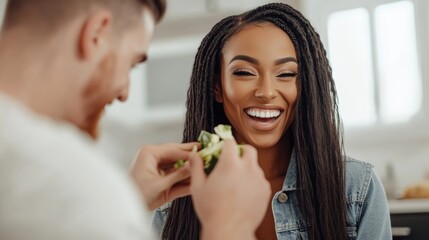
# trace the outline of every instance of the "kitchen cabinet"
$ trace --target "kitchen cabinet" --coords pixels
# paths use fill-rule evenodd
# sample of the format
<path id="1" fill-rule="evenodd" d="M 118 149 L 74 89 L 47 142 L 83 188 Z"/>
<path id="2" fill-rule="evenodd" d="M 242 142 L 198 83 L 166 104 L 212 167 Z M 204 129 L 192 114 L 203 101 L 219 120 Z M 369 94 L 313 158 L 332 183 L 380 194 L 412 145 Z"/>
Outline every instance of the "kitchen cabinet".
<path id="1" fill-rule="evenodd" d="M 393 200 L 389 201 L 390 214 L 392 223 L 392 232 L 394 240 L 425 240 L 429 238 L 429 199 L 415 199 L 411 200 Z"/>

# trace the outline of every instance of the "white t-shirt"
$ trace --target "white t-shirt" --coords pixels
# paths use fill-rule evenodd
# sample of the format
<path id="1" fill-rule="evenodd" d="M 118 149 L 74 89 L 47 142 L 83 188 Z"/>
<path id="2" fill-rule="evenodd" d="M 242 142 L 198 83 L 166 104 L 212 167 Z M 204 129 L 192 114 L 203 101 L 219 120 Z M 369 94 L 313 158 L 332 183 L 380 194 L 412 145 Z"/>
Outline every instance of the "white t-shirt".
<path id="1" fill-rule="evenodd" d="M 0 94 L 0 240 L 99 240 L 135 240 L 154 239 L 150 226 L 149 214 L 143 207 L 138 192 L 126 173 L 117 168 L 109 159 L 95 149 L 94 142 L 88 137 L 73 126 L 63 123 L 59 123 L 35 114 L 20 104 Z"/>

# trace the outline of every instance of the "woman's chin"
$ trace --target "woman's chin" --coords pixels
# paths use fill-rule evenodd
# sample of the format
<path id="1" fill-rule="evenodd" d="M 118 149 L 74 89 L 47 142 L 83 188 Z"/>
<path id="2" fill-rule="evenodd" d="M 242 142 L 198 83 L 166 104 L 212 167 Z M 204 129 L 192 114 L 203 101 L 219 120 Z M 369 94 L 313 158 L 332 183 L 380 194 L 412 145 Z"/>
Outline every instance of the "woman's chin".
<path id="1" fill-rule="evenodd" d="M 280 135 L 279 137 L 269 136 L 264 136 L 262 137 L 260 136 L 256 138 L 252 138 L 248 143 L 257 149 L 267 149 L 275 147 L 279 142 L 280 140 Z"/>

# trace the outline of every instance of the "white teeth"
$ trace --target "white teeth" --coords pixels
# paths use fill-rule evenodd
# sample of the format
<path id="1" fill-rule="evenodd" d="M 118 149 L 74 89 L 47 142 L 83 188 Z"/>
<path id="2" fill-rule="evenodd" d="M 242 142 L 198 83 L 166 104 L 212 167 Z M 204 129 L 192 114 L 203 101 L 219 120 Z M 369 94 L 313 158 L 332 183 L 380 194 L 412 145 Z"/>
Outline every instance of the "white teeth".
<path id="1" fill-rule="evenodd" d="M 261 118 L 277 118 L 279 115 L 280 117 L 281 111 L 279 110 L 270 110 L 252 109 L 246 109 L 246 112 L 249 116 Z"/>

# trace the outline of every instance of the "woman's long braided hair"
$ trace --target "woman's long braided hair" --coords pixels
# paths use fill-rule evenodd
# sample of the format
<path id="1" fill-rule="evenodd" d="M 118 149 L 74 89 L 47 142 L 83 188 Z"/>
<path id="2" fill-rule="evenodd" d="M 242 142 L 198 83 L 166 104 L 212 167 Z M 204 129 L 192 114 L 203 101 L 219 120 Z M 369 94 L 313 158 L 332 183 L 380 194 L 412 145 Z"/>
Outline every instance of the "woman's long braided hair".
<path id="1" fill-rule="evenodd" d="M 308 21 L 303 15 L 288 5 L 280 3 L 271 3 L 239 15 L 228 17 L 217 23 L 203 40 L 198 50 L 194 64 L 188 93 L 186 118 L 183 138 L 184 142 L 195 141 L 201 130 L 212 131 L 217 124 L 224 123 L 228 124 L 222 105 L 214 100 L 214 95 L 215 84 L 220 82 L 221 63 L 222 51 L 225 42 L 244 27 L 253 24 L 264 22 L 271 22 L 288 34 L 295 48 L 299 64 L 297 85 L 298 89 L 298 97 L 295 109 L 295 118 L 291 126 L 292 133 L 297 162 L 297 179 L 298 197 L 300 210 L 306 221 L 309 239 L 323 239 L 338 240 L 347 238 L 346 229 L 346 210 L 343 142 L 342 137 L 342 127 L 338 112 L 337 95 L 329 63 L 319 36 Z M 193 209 L 191 197 L 174 200 L 169 211 L 161 239 L 170 240 L 199 240 L 200 223 Z"/>

